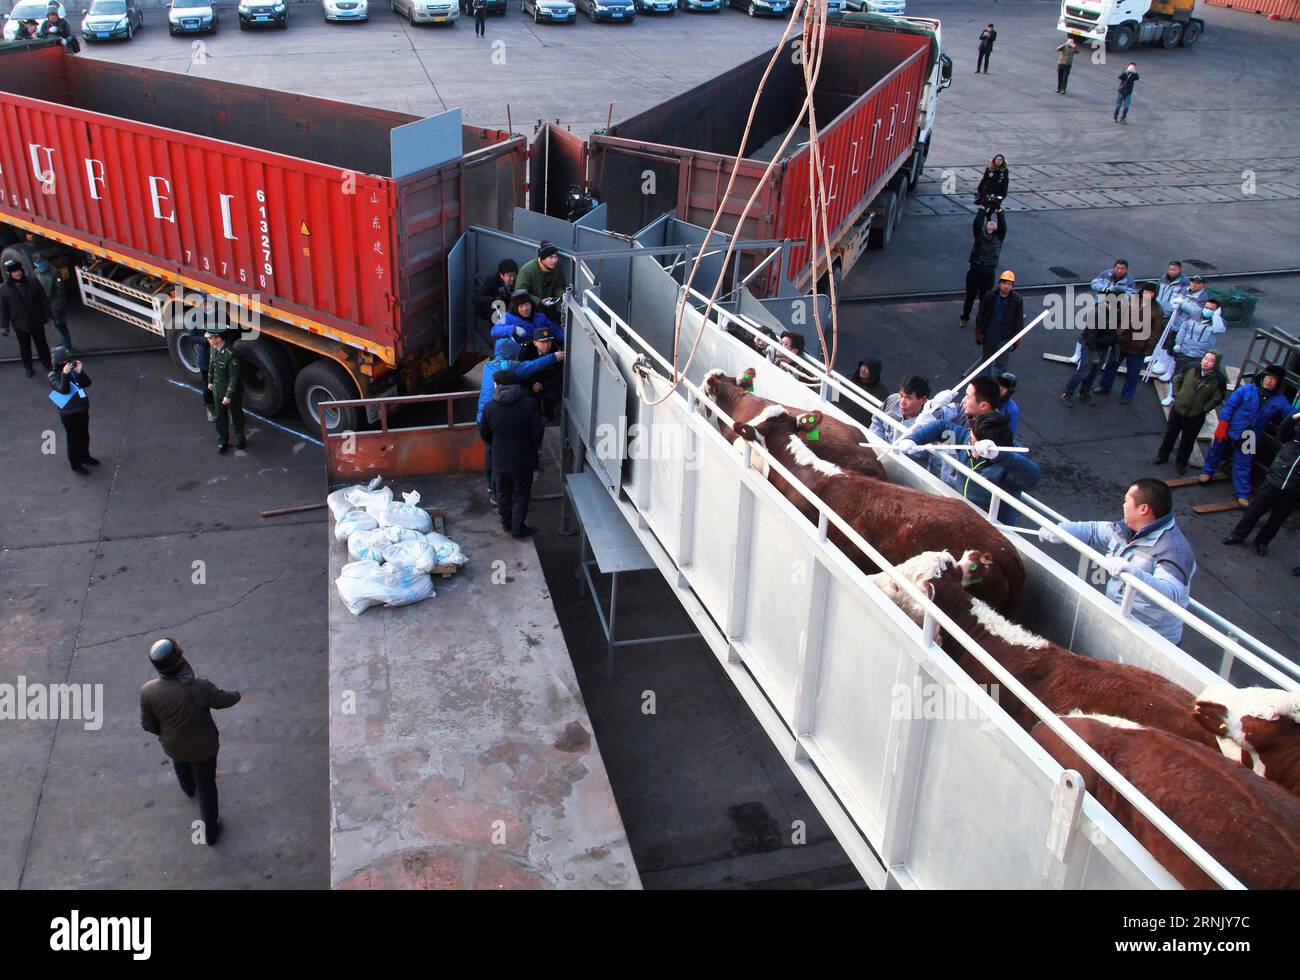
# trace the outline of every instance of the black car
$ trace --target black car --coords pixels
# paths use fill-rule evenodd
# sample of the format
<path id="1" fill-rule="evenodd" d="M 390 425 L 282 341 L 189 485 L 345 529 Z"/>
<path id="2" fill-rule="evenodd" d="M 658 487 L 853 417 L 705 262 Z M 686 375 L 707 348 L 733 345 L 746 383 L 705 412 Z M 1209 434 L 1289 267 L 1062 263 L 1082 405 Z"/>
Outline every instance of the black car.
<path id="1" fill-rule="evenodd" d="M 240 30 L 246 30 L 252 27 L 274 27 L 282 29 L 287 28 L 287 7 L 284 0 L 240 0 L 237 10 Z"/>
<path id="2" fill-rule="evenodd" d="M 486 13 L 490 15 L 499 15 L 504 16 L 507 12 L 507 0 L 485 0 Z M 459 0 L 461 13 L 472 17 L 474 0 Z"/>
<path id="3" fill-rule="evenodd" d="M 81 32 L 83 39 L 89 43 L 96 40 L 120 39 L 131 40 L 135 32 L 144 26 L 143 12 L 136 0 L 93 0 L 82 22 Z"/>
<path id="4" fill-rule="evenodd" d="M 634 0 L 574 0 L 578 9 L 588 14 L 592 21 L 606 20 L 613 22 L 633 22 L 636 16 L 636 8 Z"/>
<path id="5" fill-rule="evenodd" d="M 745 11 L 750 16 L 774 16 L 783 17 L 789 15 L 794 5 L 792 0 L 726 0 L 729 6 Z"/>

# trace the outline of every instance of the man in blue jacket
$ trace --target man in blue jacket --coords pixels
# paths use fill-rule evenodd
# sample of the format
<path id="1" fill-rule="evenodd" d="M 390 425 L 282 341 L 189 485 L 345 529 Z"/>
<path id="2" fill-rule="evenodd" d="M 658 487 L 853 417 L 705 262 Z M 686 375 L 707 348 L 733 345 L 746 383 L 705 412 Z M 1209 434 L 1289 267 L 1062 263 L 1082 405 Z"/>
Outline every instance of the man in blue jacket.
<path id="1" fill-rule="evenodd" d="M 998 446 L 1015 446 L 1006 414 L 991 410 L 977 415 L 969 427 L 953 421 L 937 419 L 918 425 L 906 436 L 894 444 L 898 452 L 911 453 L 927 444 L 938 442 L 953 445 L 974 445 L 972 450 L 956 450 L 930 454 L 956 459 L 1010 495 L 1031 491 L 1041 479 L 1041 469 L 1023 453 L 1000 453 Z M 964 473 L 951 466 L 943 466 L 941 476 L 946 483 L 980 510 L 987 511 L 992 495 L 987 489 Z M 1011 507 L 999 513 L 1007 522 L 1014 525 L 1016 513 Z"/>
<path id="2" fill-rule="evenodd" d="M 1286 372 L 1282 365 L 1274 364 L 1258 374 L 1254 383 L 1240 386 L 1227 400 L 1218 411 L 1219 422 L 1214 434 L 1214 441 L 1198 479 L 1202 483 L 1208 482 L 1227 456 L 1232 456 L 1232 481 L 1238 504 L 1244 508 L 1250 504 L 1252 464 L 1259 438 L 1268 427 L 1292 411 L 1291 403 L 1280 390 Z"/>
<path id="3" fill-rule="evenodd" d="M 524 381 L 552 366 L 563 362 L 566 353 L 560 351 L 527 361 L 520 360 L 521 346 L 511 338 L 497 339 L 494 350 L 494 357 L 483 364 L 481 387 L 477 405 L 476 422 L 481 424 L 485 407 L 493 400 L 495 392 L 494 374 L 502 370 L 511 370 L 518 381 Z M 492 448 L 490 443 L 487 447 L 486 476 L 490 492 L 495 496 L 492 472 Z"/>
<path id="4" fill-rule="evenodd" d="M 530 359 L 533 352 L 531 347 L 535 332 L 543 328 L 548 329 L 553 337 L 562 345 L 564 341 L 564 334 L 562 329 L 543 313 L 535 310 L 531 296 L 526 289 L 517 289 L 512 293 L 508 310 L 491 331 L 493 339 L 512 338 L 520 345 L 523 358 Z"/>

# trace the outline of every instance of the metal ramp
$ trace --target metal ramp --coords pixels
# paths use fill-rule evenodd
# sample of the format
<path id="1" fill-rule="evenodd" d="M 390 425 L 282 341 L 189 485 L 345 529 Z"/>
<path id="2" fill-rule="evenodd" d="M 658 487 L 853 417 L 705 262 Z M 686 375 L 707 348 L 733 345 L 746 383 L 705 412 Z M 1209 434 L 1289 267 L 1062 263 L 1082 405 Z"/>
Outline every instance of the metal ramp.
<path id="1" fill-rule="evenodd" d="M 869 884 L 879 888 L 1177 888 L 1175 880 L 1100 806 L 933 643 L 934 627 L 961 632 L 932 605 L 924 632 L 911 622 L 825 536 L 837 518 L 824 513 L 819 527 L 805 520 L 720 436 L 696 387 L 708 369 L 758 371 L 756 390 L 776 400 L 849 418 L 689 308 L 679 337 L 682 352 L 699 347 L 682 387 L 668 391 L 675 307 L 680 287 L 652 257 L 630 258 L 627 321 L 603 304 L 597 279 L 580 262 L 575 299 L 568 300 L 567 433 L 579 466 L 593 470 L 723 667 Z M 1081 653 L 1149 668 L 1195 691 L 1220 679 L 1024 540 L 1017 540 L 1028 575 L 1021 621 Z M 1234 878 L 1089 749 L 1077 743 L 1097 770 L 1222 885 L 1240 887 Z M 1199 620 L 1192 625 L 1277 684 L 1295 689 L 1295 681 L 1256 652 Z M 947 494 L 945 485 L 909 461 L 889 457 L 886 465 L 895 481 Z M 1014 694 L 1069 732 L 973 643 L 970 648 Z M 946 708 L 938 718 L 924 706 L 935 692 Z M 995 506 L 1019 506 L 995 495 Z"/>

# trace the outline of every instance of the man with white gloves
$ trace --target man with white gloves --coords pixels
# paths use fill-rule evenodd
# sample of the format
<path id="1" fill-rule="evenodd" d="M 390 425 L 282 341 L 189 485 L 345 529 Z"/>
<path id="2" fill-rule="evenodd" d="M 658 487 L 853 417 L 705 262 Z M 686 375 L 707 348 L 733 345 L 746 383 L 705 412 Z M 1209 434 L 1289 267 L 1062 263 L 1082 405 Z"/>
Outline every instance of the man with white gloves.
<path id="1" fill-rule="evenodd" d="M 1193 549 L 1175 522 L 1172 513 L 1172 493 L 1163 481 L 1143 477 L 1130 484 L 1124 499 L 1122 522 L 1067 522 L 1055 529 L 1044 527 L 1039 530 L 1039 538 L 1046 543 L 1062 543 L 1061 531 L 1106 554 L 1103 566 L 1110 577 L 1105 589 L 1107 597 L 1117 604 L 1121 602 L 1125 587 L 1121 574 L 1129 574 L 1185 609 L 1190 599 L 1190 584 L 1197 568 Z M 1174 615 L 1139 593 L 1133 597 L 1132 616 L 1177 645 L 1181 639 L 1184 623 Z"/>

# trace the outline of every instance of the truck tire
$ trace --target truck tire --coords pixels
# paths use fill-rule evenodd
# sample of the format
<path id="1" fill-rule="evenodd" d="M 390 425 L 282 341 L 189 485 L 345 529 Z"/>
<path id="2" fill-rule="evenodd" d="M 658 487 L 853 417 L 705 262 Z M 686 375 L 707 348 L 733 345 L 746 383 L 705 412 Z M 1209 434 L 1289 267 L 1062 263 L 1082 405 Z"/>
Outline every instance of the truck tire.
<path id="1" fill-rule="evenodd" d="M 1109 29 L 1106 39 L 1106 48 L 1117 53 L 1127 52 L 1135 46 L 1136 40 L 1136 33 L 1131 25 L 1126 23 L 1118 25 Z"/>
<path id="2" fill-rule="evenodd" d="M 1195 44 L 1203 32 L 1203 22 L 1198 19 L 1190 19 L 1185 25 L 1180 43 L 1182 47 L 1190 47 Z"/>
<path id="3" fill-rule="evenodd" d="M 243 404 L 249 411 L 266 416 L 273 416 L 284 410 L 291 400 L 293 391 L 293 366 L 291 360 L 275 340 L 265 337 L 259 337 L 255 340 L 238 342 L 236 349 L 241 361 L 241 387 L 243 391 Z"/>
<path id="4" fill-rule="evenodd" d="M 881 193 L 876 202 L 879 208 L 880 218 L 879 222 L 873 222 L 873 226 L 868 233 L 868 245 L 874 249 L 883 249 L 890 243 L 900 208 L 898 197 L 891 188 Z"/>
<path id="5" fill-rule="evenodd" d="M 294 384 L 295 398 L 300 416 L 313 436 L 321 427 L 318 404 L 325 401 L 356 399 L 359 395 L 356 385 L 343 367 L 332 360 L 320 359 L 309 364 L 300 371 Z M 361 411 L 355 408 L 329 410 L 327 419 L 328 431 L 332 433 L 359 430 L 364 417 Z"/>
<path id="6" fill-rule="evenodd" d="M 908 170 L 908 191 L 914 191 L 923 173 L 928 155 L 928 144 L 913 153 Z"/>
<path id="7" fill-rule="evenodd" d="M 206 340 L 201 338 L 192 338 L 184 331 L 168 329 L 166 333 L 167 348 L 172 361 L 180 371 L 188 382 L 203 387 L 207 380 L 199 370 L 198 345 L 206 345 Z"/>
<path id="8" fill-rule="evenodd" d="M 1171 22 L 1164 27 L 1164 29 L 1161 34 L 1160 41 L 1162 47 L 1166 49 L 1172 49 L 1181 46 L 1183 37 L 1184 29 L 1183 24 L 1178 22 Z"/>

